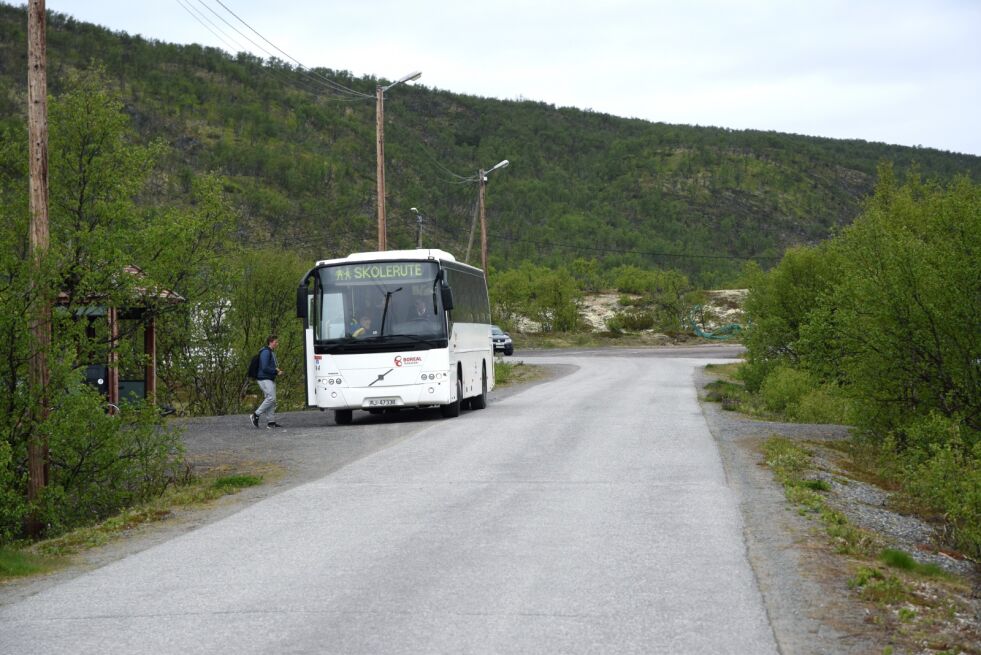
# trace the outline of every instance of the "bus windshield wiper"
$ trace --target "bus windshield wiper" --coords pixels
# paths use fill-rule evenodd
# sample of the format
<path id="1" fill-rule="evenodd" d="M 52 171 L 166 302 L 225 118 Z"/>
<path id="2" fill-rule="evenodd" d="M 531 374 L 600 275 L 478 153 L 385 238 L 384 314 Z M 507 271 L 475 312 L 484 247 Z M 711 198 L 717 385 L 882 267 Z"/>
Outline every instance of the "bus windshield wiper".
<path id="1" fill-rule="evenodd" d="M 390 301 L 393 294 L 401 291 L 404 287 L 399 287 L 391 291 L 385 292 L 385 300 L 382 317 L 381 318 L 381 324 L 379 328 L 379 336 L 384 336 L 384 328 Z"/>

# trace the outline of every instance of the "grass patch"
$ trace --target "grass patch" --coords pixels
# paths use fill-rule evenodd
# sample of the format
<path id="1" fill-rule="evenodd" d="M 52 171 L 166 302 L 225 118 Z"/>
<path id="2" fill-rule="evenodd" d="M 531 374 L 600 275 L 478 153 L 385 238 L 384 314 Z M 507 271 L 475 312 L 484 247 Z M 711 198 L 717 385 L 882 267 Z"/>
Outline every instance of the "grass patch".
<path id="1" fill-rule="evenodd" d="M 752 393 L 746 389 L 745 384 L 739 379 L 740 371 L 746 364 L 736 363 L 720 365 L 710 364 L 705 367 L 706 371 L 719 376 L 718 380 L 713 381 L 705 386 L 706 392 L 705 399 L 711 402 L 719 402 L 724 410 L 739 412 L 755 418 L 787 420 L 782 416 L 776 416 L 766 409 L 760 396 Z"/>
<path id="2" fill-rule="evenodd" d="M 855 575 L 848 583 L 849 588 L 858 590 L 861 596 L 867 600 L 877 603 L 892 605 L 908 601 L 911 596 L 909 588 L 905 583 L 895 576 L 884 574 L 876 568 L 865 566 L 860 566 Z"/>
<path id="3" fill-rule="evenodd" d="M 864 600 L 877 606 L 872 615 L 874 622 L 883 624 L 900 644 L 909 645 L 931 643 L 931 650 L 953 653 L 976 653 L 981 651 L 964 646 L 977 643 L 977 629 L 963 629 L 971 622 L 970 585 L 932 564 L 921 564 L 903 550 L 883 549 L 878 535 L 850 524 L 845 516 L 827 503 L 825 495 L 831 486 L 827 481 L 815 478 L 811 451 L 803 445 L 781 437 L 774 437 L 763 443 L 764 460 L 784 487 L 788 500 L 802 515 L 819 520 L 836 551 L 857 560 L 847 586 Z"/>
<path id="4" fill-rule="evenodd" d="M 0 581 L 16 577 L 23 577 L 53 570 L 65 564 L 70 557 L 86 550 L 104 545 L 142 526 L 170 518 L 178 510 L 202 507 L 217 499 L 263 483 L 266 477 L 253 471 L 229 473 L 223 470 L 216 470 L 208 474 L 170 488 L 159 497 L 147 503 L 127 509 L 100 523 L 76 529 L 62 535 L 19 547 L 7 547 L 0 549 Z M 275 475 L 275 469 L 270 469 L 264 473 Z"/>
<path id="5" fill-rule="evenodd" d="M 721 403 L 723 409 L 729 411 L 739 411 L 746 405 L 750 399 L 750 395 L 745 390 L 743 386 L 735 383 L 723 380 L 718 380 L 708 384 L 705 388 L 707 392 L 706 399 L 711 402 L 717 402 Z"/>
<path id="6" fill-rule="evenodd" d="M 509 362 L 499 357 L 495 362 L 494 368 L 495 380 L 495 386 L 504 386 L 515 384 L 532 382 L 546 378 L 548 374 L 546 367 L 527 364 L 520 360 Z"/>
<path id="7" fill-rule="evenodd" d="M 11 578 L 23 577 L 46 572 L 54 568 L 55 563 L 49 558 L 43 557 L 25 550 L 8 547 L 0 547 L 0 580 Z"/>
<path id="8" fill-rule="evenodd" d="M 798 443 L 782 437 L 773 437 L 763 443 L 764 461 L 784 488 L 786 498 L 802 516 L 815 517 L 822 523 L 837 552 L 852 555 L 874 556 L 878 549 L 878 539 L 871 533 L 851 525 L 845 515 L 828 506 L 824 495 L 833 488 L 827 480 L 814 477 L 811 451 Z"/>
<path id="9" fill-rule="evenodd" d="M 249 475 L 233 475 L 216 478 L 212 483 L 212 487 L 227 493 L 233 493 L 241 489 L 262 484 L 263 480 L 263 476 Z"/>
<path id="10" fill-rule="evenodd" d="M 884 549 L 880 555 L 880 560 L 889 567 L 894 568 L 926 577 L 948 577 L 948 574 L 941 568 L 935 564 L 930 563 L 924 564 L 919 562 L 906 552 L 894 549 Z"/>

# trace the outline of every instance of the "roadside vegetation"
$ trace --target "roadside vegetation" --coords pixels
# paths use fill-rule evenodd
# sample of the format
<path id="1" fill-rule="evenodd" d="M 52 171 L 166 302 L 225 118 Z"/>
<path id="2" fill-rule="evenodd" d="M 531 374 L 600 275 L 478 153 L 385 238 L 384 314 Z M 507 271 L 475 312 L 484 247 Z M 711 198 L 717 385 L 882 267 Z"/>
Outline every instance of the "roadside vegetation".
<path id="1" fill-rule="evenodd" d="M 911 176 L 901 185 L 885 167 L 875 193 L 856 222 L 835 238 L 818 246 L 790 250 L 774 269 L 748 272 L 746 363 L 711 368 L 720 378 L 708 386 L 708 399 L 720 402 L 723 408 L 767 420 L 852 425 L 847 443 L 802 443 L 775 436 L 763 444 L 764 458 L 798 513 L 818 521 L 834 549 L 851 563 L 850 589 L 878 609 L 872 621 L 885 622 L 905 647 L 948 653 L 981 653 L 981 642 L 970 584 L 918 560 L 915 553 L 885 548 L 879 535 L 856 527 L 827 501 L 834 479 L 812 460 L 813 452 L 835 449 L 852 478 L 871 481 L 890 492 L 890 504 L 934 524 L 945 551 L 981 564 L 981 280 L 981 188 L 964 178 L 945 185 Z"/>
<path id="2" fill-rule="evenodd" d="M 720 383 L 712 390 L 723 403 L 759 414 L 769 412 L 803 422 L 833 422 L 853 425 L 854 450 L 867 466 L 898 489 L 910 507 L 945 520 L 950 545 L 976 561 L 981 560 L 981 262 L 981 188 L 964 178 L 946 185 L 911 178 L 903 185 L 884 167 L 879 185 L 859 219 L 837 237 L 816 247 L 792 249 L 772 271 L 751 273 L 746 310 L 753 327 L 746 334 L 747 360 L 729 382 Z"/>
<path id="3" fill-rule="evenodd" d="M 49 572 L 69 563 L 72 557 L 91 548 L 104 545 L 145 525 L 174 517 L 178 513 L 205 507 L 222 497 L 237 493 L 246 488 L 261 484 L 280 475 L 280 471 L 265 466 L 262 470 L 245 470 L 237 471 L 215 470 L 204 476 L 191 476 L 189 469 L 180 483 L 167 488 L 164 492 L 147 501 L 125 508 L 102 522 L 68 530 L 57 536 L 34 542 L 19 540 L 0 545 L 0 583 L 6 580 Z"/>
<path id="4" fill-rule="evenodd" d="M 885 630 L 889 640 L 904 652 L 981 653 L 981 627 L 976 623 L 972 597 L 971 581 L 949 573 L 933 563 L 921 563 L 910 553 L 886 546 L 880 534 L 852 525 L 845 512 L 834 508 L 828 498 L 833 484 L 853 484 L 849 479 L 829 477 L 829 472 L 815 461 L 815 452 L 828 445 L 773 436 L 765 441 L 763 447 L 764 462 L 782 485 L 788 501 L 800 515 L 817 522 L 834 552 L 846 558 L 849 574 L 846 587 L 868 605 L 869 622 Z M 852 475 L 874 477 L 875 471 L 859 470 L 852 459 Z M 884 652 L 892 652 L 891 646 Z"/>

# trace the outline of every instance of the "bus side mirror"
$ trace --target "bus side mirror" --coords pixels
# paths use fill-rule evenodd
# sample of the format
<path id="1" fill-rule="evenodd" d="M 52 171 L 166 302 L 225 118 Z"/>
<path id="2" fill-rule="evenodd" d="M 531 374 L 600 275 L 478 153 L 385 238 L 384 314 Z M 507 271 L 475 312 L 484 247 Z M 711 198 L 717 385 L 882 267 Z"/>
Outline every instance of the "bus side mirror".
<path id="1" fill-rule="evenodd" d="M 447 284 L 443 283 L 441 286 L 441 298 L 444 310 L 449 311 L 454 308 L 453 295 L 452 290 Z"/>
<path id="2" fill-rule="evenodd" d="M 305 284 L 297 287 L 296 302 L 296 314 L 297 318 L 306 319 L 308 310 L 308 288 Z"/>

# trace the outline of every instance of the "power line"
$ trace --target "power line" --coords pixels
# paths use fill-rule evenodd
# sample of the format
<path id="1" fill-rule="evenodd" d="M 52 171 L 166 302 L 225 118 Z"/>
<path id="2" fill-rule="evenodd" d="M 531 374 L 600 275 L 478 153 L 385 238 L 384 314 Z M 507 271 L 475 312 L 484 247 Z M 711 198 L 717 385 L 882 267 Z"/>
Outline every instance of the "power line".
<path id="1" fill-rule="evenodd" d="M 311 70 L 277 46 L 256 30 L 248 23 L 234 12 L 220 0 L 214 0 L 225 10 L 260 38 L 267 43 L 284 56 L 295 63 L 301 68 L 305 70 Z M 351 89 L 313 71 L 310 72 L 317 77 L 321 78 L 327 83 L 339 91 L 348 93 L 357 96 L 374 99 L 375 95 L 367 94 Z"/>
<path id="2" fill-rule="evenodd" d="M 176 0 L 177 3 L 197 21 L 221 41 L 232 51 L 245 50 L 239 46 L 233 45 L 224 38 L 214 23 L 192 5 L 185 5 L 184 0 Z"/>
<path id="3" fill-rule="evenodd" d="M 308 71 L 302 65 L 297 69 L 298 79 L 286 70 L 262 64 L 261 69 L 272 75 L 279 75 L 281 80 L 289 84 L 294 84 L 315 95 L 325 89 L 332 94 L 329 99 L 335 101 L 361 102 L 374 96 L 350 90 L 324 76 Z M 191 4 L 191 0 L 176 0 L 185 11 L 223 43 L 233 52 L 248 52 L 249 48 L 210 18 L 200 9 Z M 198 3 L 240 36 L 272 59 L 274 55 L 232 25 L 222 16 L 202 0 L 197 0 Z M 315 85 L 316 90 L 308 86 L 304 86 L 301 82 Z M 338 93 L 348 97 L 338 97 Z"/>
<path id="4" fill-rule="evenodd" d="M 315 81 L 338 93 L 347 94 L 357 97 L 360 100 L 374 97 L 367 94 L 354 91 L 334 82 L 323 76 L 313 74 L 307 71 L 303 65 L 297 62 L 300 66 L 300 72 Z M 244 34 L 216 11 L 203 0 L 198 0 L 198 2 L 235 32 L 254 46 L 273 59 L 274 55 L 262 46 Z M 242 21 L 250 29 L 254 32 L 256 31 Z"/>
<path id="5" fill-rule="evenodd" d="M 713 259 L 750 261 L 755 260 L 779 260 L 781 257 L 770 256 L 708 255 L 704 254 L 674 253 L 638 250 L 581 246 L 550 242 L 537 241 L 513 237 L 495 233 L 492 238 L 518 243 L 525 243 L 540 247 L 560 248 L 577 251 L 596 252 L 615 254 L 633 254 L 656 257 L 666 257 L 696 259 Z"/>

